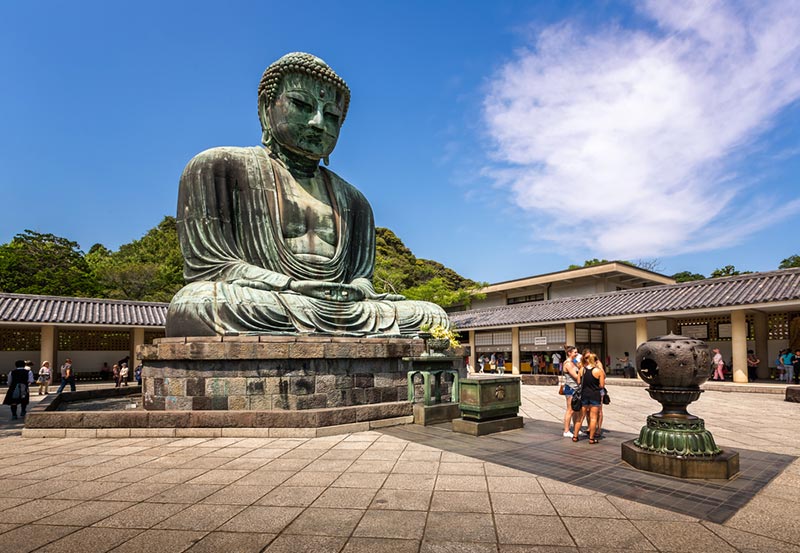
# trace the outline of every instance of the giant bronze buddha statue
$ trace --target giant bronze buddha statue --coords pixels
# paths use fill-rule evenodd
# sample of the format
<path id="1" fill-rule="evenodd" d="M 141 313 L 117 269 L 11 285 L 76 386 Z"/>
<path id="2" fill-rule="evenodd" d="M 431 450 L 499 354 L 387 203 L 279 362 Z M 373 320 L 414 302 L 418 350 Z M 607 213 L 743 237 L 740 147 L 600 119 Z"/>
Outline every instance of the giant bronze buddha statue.
<path id="1" fill-rule="evenodd" d="M 415 335 L 422 324 L 450 326 L 446 313 L 434 303 L 407 300 L 401 295 L 376 293 L 371 282 L 375 259 L 375 230 L 371 206 L 357 189 L 319 164 L 332 153 L 349 106 L 350 92 L 345 82 L 322 60 L 306 53 L 289 53 L 268 67 L 258 88 L 258 108 L 263 134 L 263 147 L 221 147 L 204 151 L 191 160 L 181 176 L 177 216 L 180 244 L 185 260 L 184 273 L 188 284 L 175 295 L 167 312 L 167 336 L 207 336 L 233 334 L 283 334 L 316 333 L 351 335 Z"/>

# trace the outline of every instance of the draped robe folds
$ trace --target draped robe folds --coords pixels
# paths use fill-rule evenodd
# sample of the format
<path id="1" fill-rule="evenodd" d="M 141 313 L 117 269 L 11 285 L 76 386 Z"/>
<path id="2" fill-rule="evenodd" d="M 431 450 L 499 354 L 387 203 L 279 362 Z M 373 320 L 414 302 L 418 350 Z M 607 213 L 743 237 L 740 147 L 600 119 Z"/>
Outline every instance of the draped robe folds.
<path id="1" fill-rule="evenodd" d="M 332 259 L 296 255 L 285 246 L 279 208 L 279 192 L 275 174 L 291 178 L 281 162 L 273 158 L 261 147 L 225 148 L 203 151 L 188 163 L 180 182 L 177 225 L 181 249 L 185 258 L 184 275 L 189 283 L 174 296 L 168 311 L 166 329 L 168 336 L 207 336 L 231 334 L 264 334 L 329 333 L 349 335 L 415 335 L 422 324 L 450 326 L 447 316 L 438 305 L 422 301 L 371 299 L 344 302 L 311 298 L 289 290 L 291 280 L 308 280 L 352 284 L 373 292 L 371 280 L 375 258 L 375 231 L 371 207 L 360 191 L 323 167 L 333 207 L 337 239 Z M 256 281 L 257 287 L 241 285 L 243 281 Z"/>

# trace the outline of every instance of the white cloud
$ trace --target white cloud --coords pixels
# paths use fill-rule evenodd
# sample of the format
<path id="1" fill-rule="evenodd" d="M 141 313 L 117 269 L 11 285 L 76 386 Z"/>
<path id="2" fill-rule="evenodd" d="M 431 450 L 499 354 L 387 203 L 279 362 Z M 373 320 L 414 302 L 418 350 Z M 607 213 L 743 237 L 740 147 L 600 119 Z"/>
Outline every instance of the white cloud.
<path id="1" fill-rule="evenodd" d="M 571 225 L 567 219 L 549 229 L 543 238 L 609 258 L 652 257 L 720 247 L 719 219 L 734 220 L 745 198 L 750 212 L 747 225 L 726 225 L 723 241 L 729 245 L 758 229 L 759 222 L 774 224 L 775 212 L 769 217 L 751 212 L 755 205 L 766 211 L 774 206 L 752 197 L 752 177 L 741 178 L 733 166 L 759 136 L 773 125 L 778 112 L 800 97 L 800 4 L 794 1 L 733 3 L 674 0 L 649 2 L 641 7 L 642 14 L 656 24 L 648 30 L 611 27 L 588 30 L 568 22 L 541 30 L 531 47 L 522 50 L 497 73 L 485 102 L 485 118 L 490 136 L 496 142 L 495 163 L 485 171 L 501 186 L 510 189 L 520 208 L 549 212 L 567 210 L 576 215 Z M 783 210 L 797 208 L 783 199 Z"/>

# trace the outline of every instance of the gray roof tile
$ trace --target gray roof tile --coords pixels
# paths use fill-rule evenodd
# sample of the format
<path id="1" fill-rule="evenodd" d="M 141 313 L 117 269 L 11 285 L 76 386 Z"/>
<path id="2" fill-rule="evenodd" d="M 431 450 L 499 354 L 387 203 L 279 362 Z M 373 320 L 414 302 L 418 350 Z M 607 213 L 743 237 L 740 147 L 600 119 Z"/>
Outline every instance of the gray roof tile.
<path id="1" fill-rule="evenodd" d="M 86 298 L 63 297 L 0 293 L 0 322 L 11 323 L 42 323 L 138 326 L 164 327 L 168 305 L 164 303 Z"/>

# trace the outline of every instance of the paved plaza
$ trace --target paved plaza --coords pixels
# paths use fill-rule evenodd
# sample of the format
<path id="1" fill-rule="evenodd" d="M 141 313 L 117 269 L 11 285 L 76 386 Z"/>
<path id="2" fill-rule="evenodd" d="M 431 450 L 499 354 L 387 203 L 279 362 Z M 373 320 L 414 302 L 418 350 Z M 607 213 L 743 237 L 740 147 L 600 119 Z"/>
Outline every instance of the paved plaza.
<path id="1" fill-rule="evenodd" d="M 681 552 L 800 551 L 800 438 L 794 428 L 800 414 L 800 405 L 783 402 L 783 395 L 708 391 L 689 410 L 704 419 L 720 445 L 741 451 L 742 475 L 730 481 L 693 482 L 641 473 L 620 463 L 620 443 L 638 433 L 647 415 L 660 409 L 643 388 L 611 385 L 612 404 L 605 407 L 606 438 L 594 446 L 583 440 L 576 444 L 559 435 L 564 401 L 552 387 L 523 386 L 524 429 L 480 438 L 454 434 L 445 427 L 394 427 L 379 431 L 311 439 L 290 438 L 26 439 L 10 434 L 0 439 L 0 551 L 15 552 L 260 552 L 480 552 L 677 551 Z"/>

